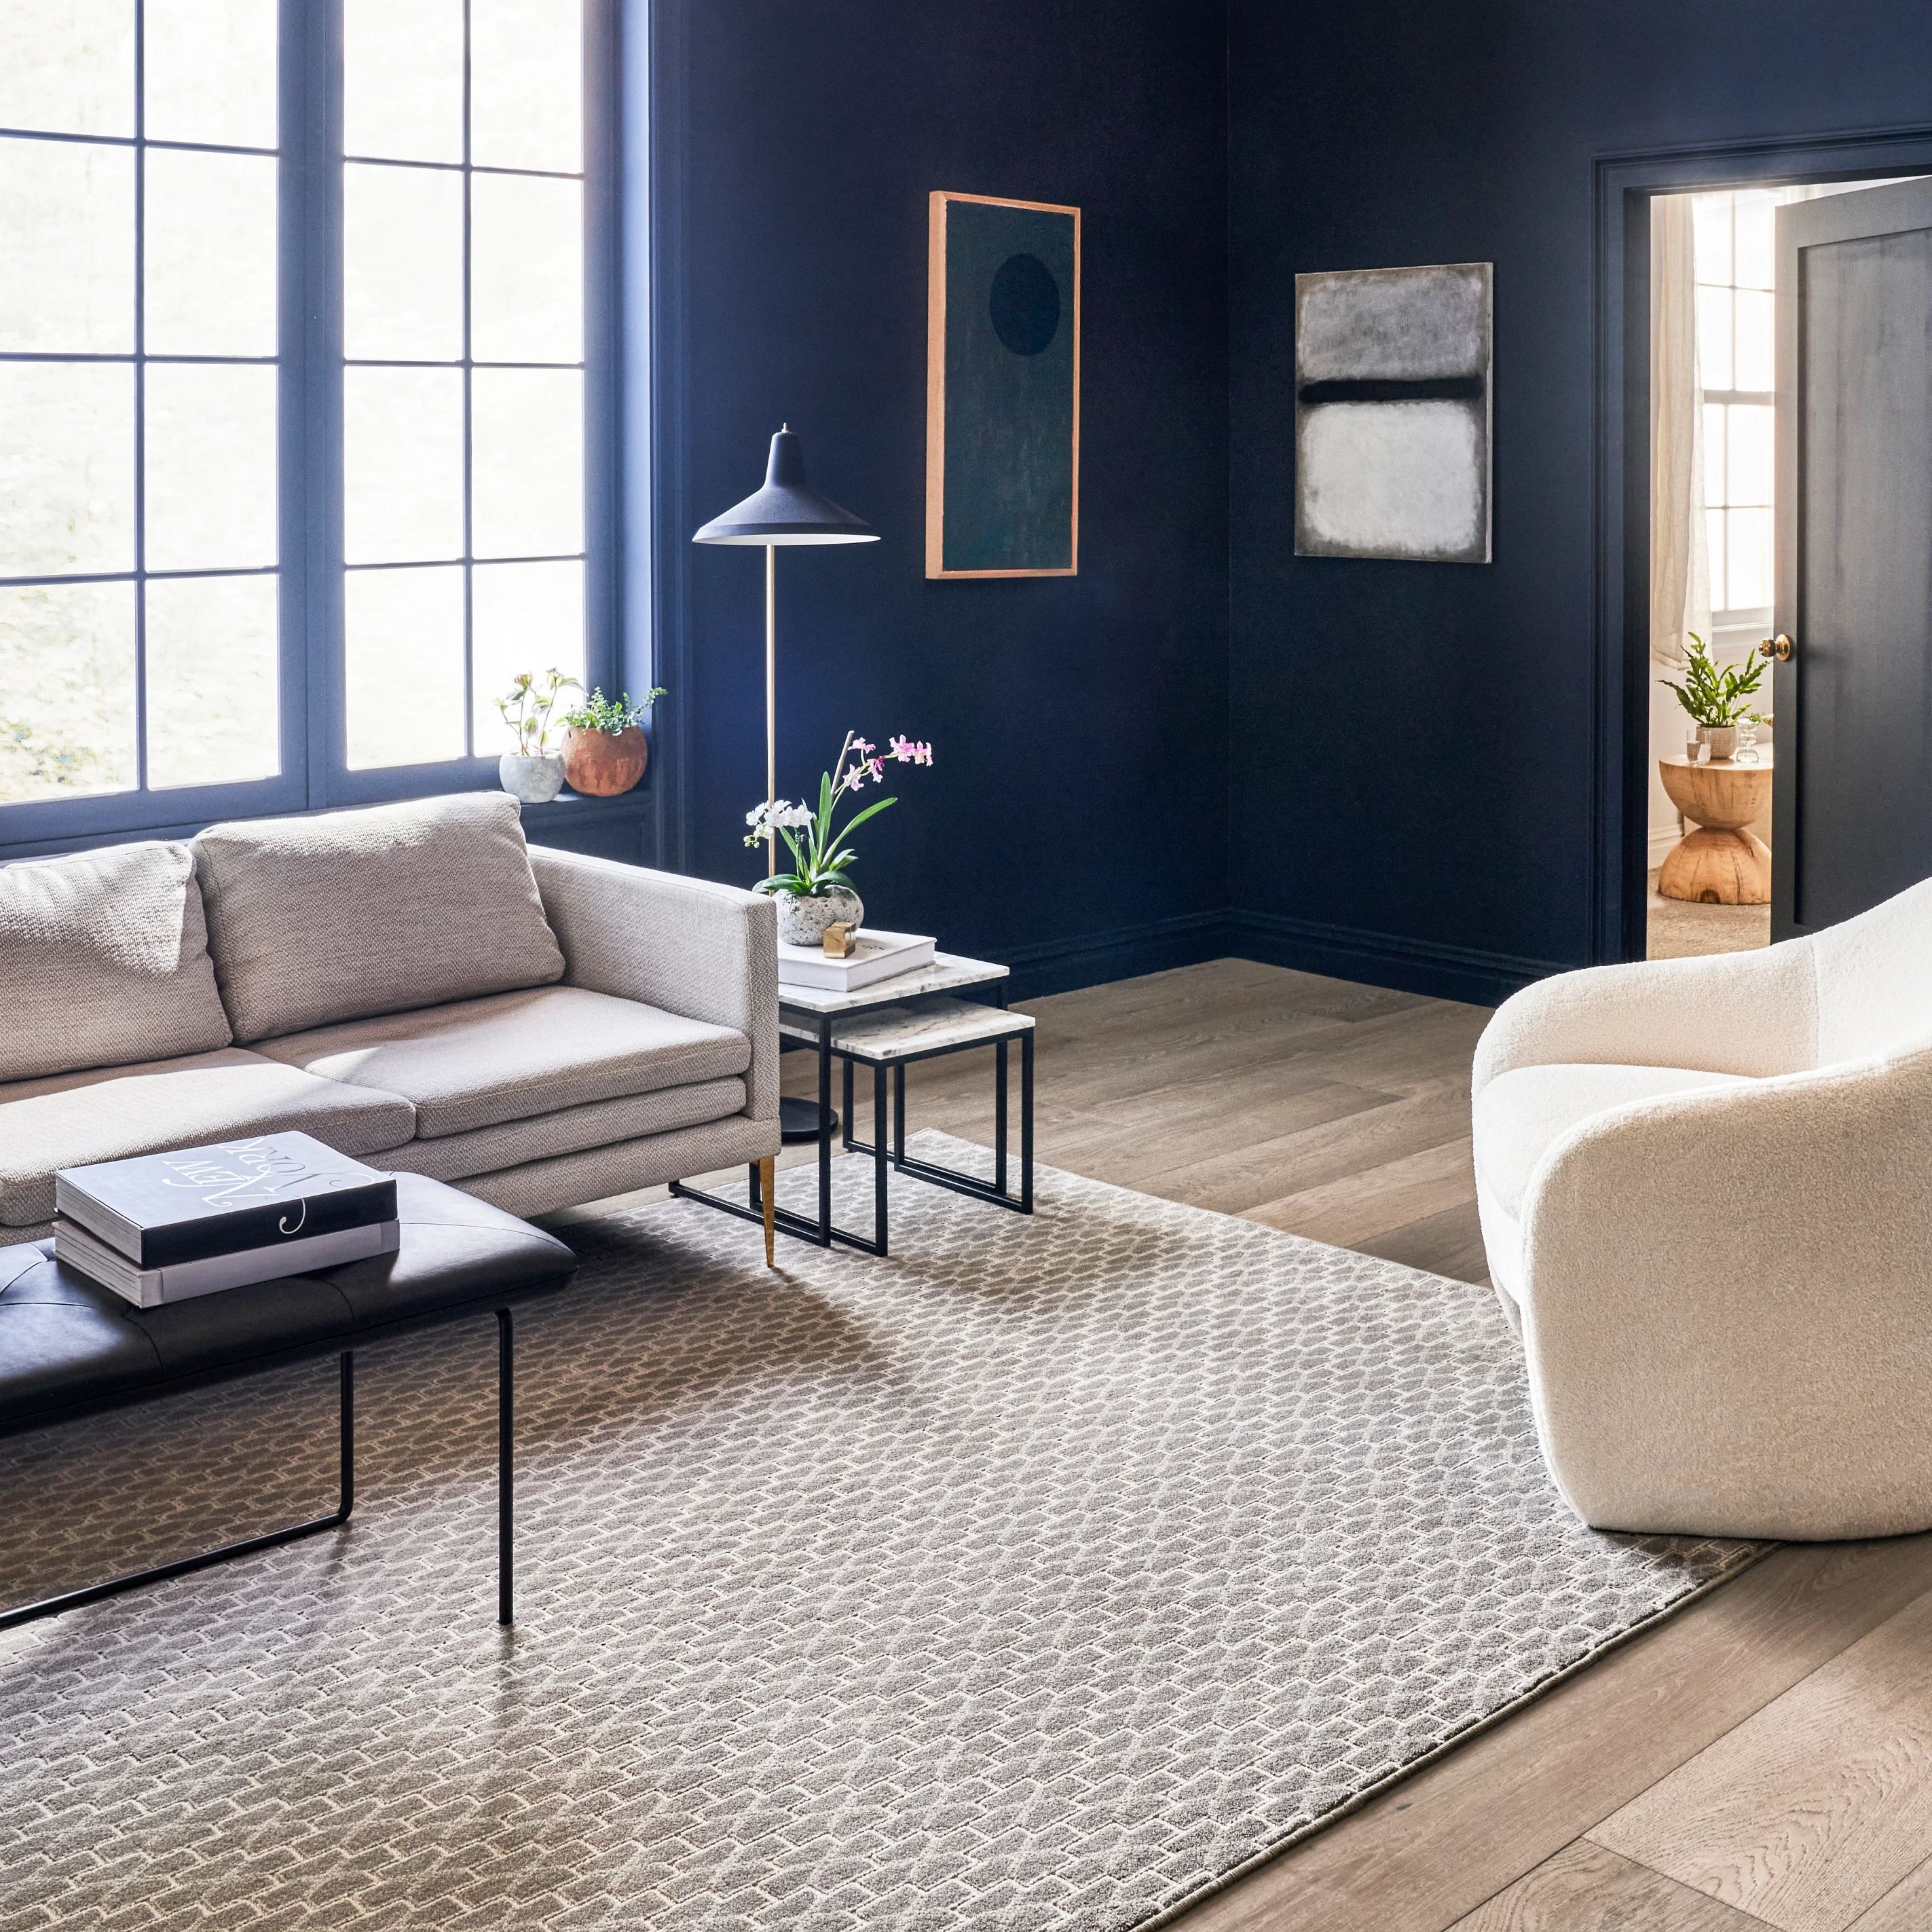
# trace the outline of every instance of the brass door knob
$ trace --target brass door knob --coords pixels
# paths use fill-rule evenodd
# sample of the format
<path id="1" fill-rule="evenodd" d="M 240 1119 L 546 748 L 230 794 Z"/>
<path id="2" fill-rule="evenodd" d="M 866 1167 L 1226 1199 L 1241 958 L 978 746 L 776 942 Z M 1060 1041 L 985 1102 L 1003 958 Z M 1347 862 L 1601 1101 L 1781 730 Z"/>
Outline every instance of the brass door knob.
<path id="1" fill-rule="evenodd" d="M 1789 662 L 1792 656 L 1794 647 L 1792 640 L 1788 635 L 1780 633 L 1775 638 L 1761 640 L 1757 648 L 1759 655 L 1767 659 L 1775 658 L 1781 662 Z"/>

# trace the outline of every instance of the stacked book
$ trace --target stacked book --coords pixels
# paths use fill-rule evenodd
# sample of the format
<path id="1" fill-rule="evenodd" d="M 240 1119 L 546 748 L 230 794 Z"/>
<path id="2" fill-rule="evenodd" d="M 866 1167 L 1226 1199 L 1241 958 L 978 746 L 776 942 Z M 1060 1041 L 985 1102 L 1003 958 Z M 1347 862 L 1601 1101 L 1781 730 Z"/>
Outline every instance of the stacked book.
<path id="1" fill-rule="evenodd" d="M 847 994 L 932 964 L 934 958 L 934 938 L 866 928 L 854 936 L 848 954 L 833 957 L 819 946 L 805 946 L 782 942 L 777 946 L 780 985 Z"/>
<path id="2" fill-rule="evenodd" d="M 142 1309 L 394 1251 L 399 1238 L 395 1180 L 298 1132 L 256 1136 L 200 1148 L 58 1171 L 53 1241 L 56 1258 Z"/>

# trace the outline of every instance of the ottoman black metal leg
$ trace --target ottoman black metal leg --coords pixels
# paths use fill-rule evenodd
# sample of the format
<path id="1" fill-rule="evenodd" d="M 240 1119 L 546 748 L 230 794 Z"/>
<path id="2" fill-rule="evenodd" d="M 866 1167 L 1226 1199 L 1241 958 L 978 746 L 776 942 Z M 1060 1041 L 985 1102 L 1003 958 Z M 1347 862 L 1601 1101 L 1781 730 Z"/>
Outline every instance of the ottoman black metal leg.
<path id="1" fill-rule="evenodd" d="M 511 1310 L 502 1307 L 495 1311 L 499 1334 L 498 1622 L 507 1627 L 513 1622 L 512 1598 L 513 1571 L 514 1431 L 513 1333 Z"/>
<path id="2" fill-rule="evenodd" d="M 87 1605 L 148 1584 L 188 1574 L 225 1561 L 260 1551 L 344 1525 L 350 1518 L 354 1501 L 353 1355 L 346 1351 L 340 1356 L 339 1499 L 338 1510 L 328 1516 L 230 1544 L 212 1550 L 0 1613 L 0 1629 L 5 1629 Z"/>

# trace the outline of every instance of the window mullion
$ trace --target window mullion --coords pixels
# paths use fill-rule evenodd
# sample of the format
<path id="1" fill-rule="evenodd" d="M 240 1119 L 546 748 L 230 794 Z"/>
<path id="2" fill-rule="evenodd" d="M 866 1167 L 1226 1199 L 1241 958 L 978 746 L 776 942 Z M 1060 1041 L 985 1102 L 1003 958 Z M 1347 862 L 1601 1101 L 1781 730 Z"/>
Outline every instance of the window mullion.
<path id="1" fill-rule="evenodd" d="M 472 214 L 473 211 L 472 128 L 472 0 L 464 0 L 462 104 L 462 280 L 461 284 L 463 608 L 464 678 L 463 689 L 464 746 L 470 755 L 475 756 L 474 683 L 473 374 Z"/>
<path id="2" fill-rule="evenodd" d="M 134 713 L 135 791 L 144 794 L 148 789 L 146 568 L 146 0 L 135 0 L 134 45 L 134 217 L 133 410 L 132 443 L 134 476 L 132 515 L 134 574 Z"/>

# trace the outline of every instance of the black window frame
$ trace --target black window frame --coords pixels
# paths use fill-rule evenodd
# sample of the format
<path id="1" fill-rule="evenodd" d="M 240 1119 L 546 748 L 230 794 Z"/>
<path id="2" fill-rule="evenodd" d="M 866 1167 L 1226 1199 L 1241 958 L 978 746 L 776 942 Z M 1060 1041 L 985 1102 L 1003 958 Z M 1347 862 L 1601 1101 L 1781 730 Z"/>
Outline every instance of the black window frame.
<path id="1" fill-rule="evenodd" d="M 259 781 L 0 803 L 0 859 L 136 836 L 187 832 L 213 821 L 370 803 L 488 787 L 497 781 L 494 752 L 422 765 L 351 771 L 347 766 L 343 626 L 343 12 L 341 0 L 276 0 L 280 38 L 278 305 L 280 775 Z M 624 0 L 583 0 L 584 82 L 585 682 L 614 689 L 626 682 L 625 660 L 648 655 L 643 637 L 626 651 L 620 640 L 620 415 L 622 398 L 619 304 L 621 279 L 620 28 Z M 0 134 L 134 147 L 140 166 L 146 0 L 136 0 L 136 131 L 132 136 L 73 136 L 7 128 Z M 136 718 L 140 781 L 145 784 L 144 658 L 137 632 Z M 0 583 L 128 580 L 135 572 L 0 579 Z M 142 212 L 136 200 L 136 303 L 140 314 Z M 53 354 L 4 359 L 80 360 Z M 137 321 L 134 368 L 142 368 Z"/>

